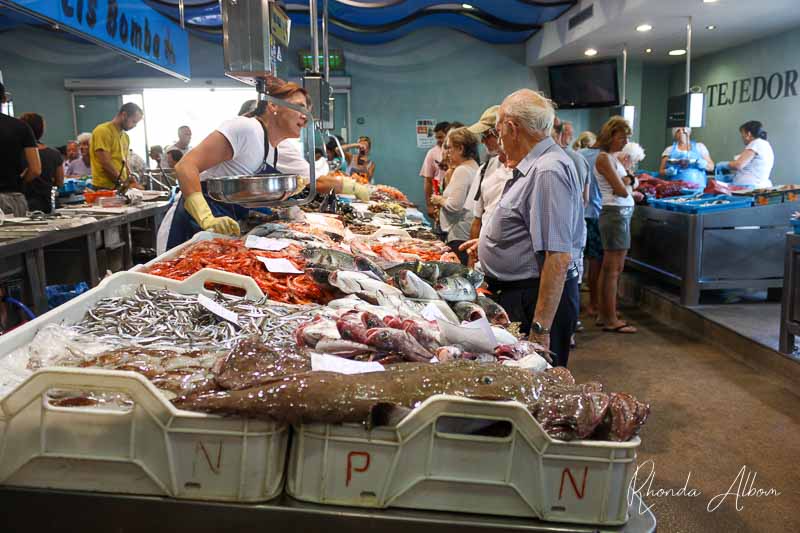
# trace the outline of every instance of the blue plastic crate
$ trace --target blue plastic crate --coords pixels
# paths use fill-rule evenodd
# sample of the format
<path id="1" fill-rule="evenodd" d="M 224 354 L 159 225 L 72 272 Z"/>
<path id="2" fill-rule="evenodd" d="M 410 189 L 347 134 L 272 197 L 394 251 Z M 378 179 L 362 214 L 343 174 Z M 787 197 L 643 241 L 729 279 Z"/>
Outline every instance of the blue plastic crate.
<path id="1" fill-rule="evenodd" d="M 675 207 L 689 201 L 689 199 L 697 197 L 694 193 L 689 195 L 676 196 L 665 198 L 649 200 L 649 205 L 657 208 L 669 210 L 679 210 Z"/>
<path id="2" fill-rule="evenodd" d="M 749 197 L 738 197 L 723 195 L 704 195 L 704 197 L 697 200 L 694 200 L 681 205 L 677 206 L 676 210 L 682 212 L 692 214 L 703 214 L 741 208 L 750 207 L 753 205 L 753 199 Z M 715 200 L 727 200 L 726 204 L 702 206 L 701 205 Z"/>

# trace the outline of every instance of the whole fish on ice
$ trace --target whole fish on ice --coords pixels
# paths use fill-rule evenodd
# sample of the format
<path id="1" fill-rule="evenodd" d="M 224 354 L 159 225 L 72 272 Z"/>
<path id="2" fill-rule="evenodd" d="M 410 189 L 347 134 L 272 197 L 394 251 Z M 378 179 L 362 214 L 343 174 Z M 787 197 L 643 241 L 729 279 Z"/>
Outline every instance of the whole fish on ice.
<path id="1" fill-rule="evenodd" d="M 405 296 L 416 299 L 435 300 L 440 299 L 439 295 L 433 287 L 410 270 L 400 270 L 394 276 L 396 284 L 401 290 Z"/>
<path id="2" fill-rule="evenodd" d="M 466 278 L 457 276 L 444 278 L 439 280 L 434 287 L 441 298 L 449 302 L 453 302 L 468 301 L 472 302 L 476 300 L 477 294 L 475 287 Z"/>

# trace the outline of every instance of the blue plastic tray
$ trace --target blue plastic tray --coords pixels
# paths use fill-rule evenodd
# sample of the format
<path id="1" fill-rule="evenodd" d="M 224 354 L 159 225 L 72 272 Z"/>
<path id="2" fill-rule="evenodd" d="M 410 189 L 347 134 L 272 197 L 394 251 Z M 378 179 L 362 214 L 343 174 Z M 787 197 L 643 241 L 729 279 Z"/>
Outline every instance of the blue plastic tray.
<path id="1" fill-rule="evenodd" d="M 697 196 L 694 194 L 688 194 L 690 195 L 676 196 L 667 198 L 657 199 L 652 199 L 648 202 L 650 206 L 662 209 L 671 210 L 677 210 L 676 206 L 686 203 L 686 199 L 693 198 Z"/>
<path id="2" fill-rule="evenodd" d="M 674 210 L 677 211 L 692 214 L 703 214 L 741 208 L 750 207 L 753 205 L 753 199 L 748 197 L 738 197 L 723 195 L 705 195 L 699 199 L 680 204 L 674 205 Z M 729 203 L 719 205 L 701 206 L 703 204 L 714 200 L 725 200 Z"/>

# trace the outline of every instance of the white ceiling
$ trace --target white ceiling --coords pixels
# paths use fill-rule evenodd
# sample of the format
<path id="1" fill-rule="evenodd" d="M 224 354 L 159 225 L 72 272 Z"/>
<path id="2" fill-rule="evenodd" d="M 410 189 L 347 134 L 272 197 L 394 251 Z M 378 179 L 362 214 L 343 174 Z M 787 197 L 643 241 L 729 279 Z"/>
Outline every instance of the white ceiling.
<path id="1" fill-rule="evenodd" d="M 670 49 L 685 48 L 688 16 L 692 16 L 693 28 L 692 55 L 696 57 L 741 44 L 795 27 L 800 26 L 800 0 L 719 0 L 715 3 L 705 3 L 701 0 L 582 0 L 578 5 L 556 21 L 548 24 L 527 43 L 528 64 L 534 66 L 588 59 L 583 52 L 588 48 L 596 48 L 599 53 L 597 57 L 609 57 L 619 55 L 626 42 L 631 57 L 654 61 L 677 62 L 685 59 L 667 56 Z M 567 29 L 567 19 L 594 3 L 594 18 L 571 30 Z M 635 28 L 644 22 L 652 25 L 654 29 L 645 33 L 636 32 Z M 711 32 L 705 27 L 712 24 L 718 27 Z M 653 48 L 652 54 L 645 54 L 645 48 Z"/>

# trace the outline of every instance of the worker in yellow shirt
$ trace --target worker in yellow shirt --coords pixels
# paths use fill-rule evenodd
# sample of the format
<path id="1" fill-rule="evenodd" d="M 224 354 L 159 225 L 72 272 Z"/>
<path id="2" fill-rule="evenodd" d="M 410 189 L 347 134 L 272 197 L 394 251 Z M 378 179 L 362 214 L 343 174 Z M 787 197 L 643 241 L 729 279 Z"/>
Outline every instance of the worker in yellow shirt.
<path id="1" fill-rule="evenodd" d="M 100 124 L 93 130 L 90 145 L 90 158 L 92 174 L 92 186 L 96 189 L 115 189 L 121 184 L 125 185 L 128 180 L 129 173 L 125 163 L 129 148 L 130 141 L 126 132 L 134 128 L 143 117 L 143 110 L 133 102 L 123 104 L 118 113 L 111 121 Z M 127 186 L 139 188 L 138 184 L 134 180 Z"/>

